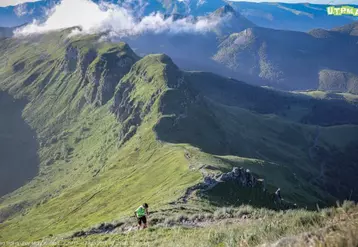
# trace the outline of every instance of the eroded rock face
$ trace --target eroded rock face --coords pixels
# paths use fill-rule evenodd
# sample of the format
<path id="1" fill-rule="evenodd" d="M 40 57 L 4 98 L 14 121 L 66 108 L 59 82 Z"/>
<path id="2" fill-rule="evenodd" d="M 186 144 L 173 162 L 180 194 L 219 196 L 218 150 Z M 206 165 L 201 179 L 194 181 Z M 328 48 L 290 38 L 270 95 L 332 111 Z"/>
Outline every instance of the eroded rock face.
<path id="1" fill-rule="evenodd" d="M 243 168 L 234 167 L 232 171 L 227 173 L 223 173 L 218 179 L 220 181 L 225 182 L 230 181 L 234 181 L 244 187 L 255 187 L 256 183 L 257 185 L 257 180 L 251 173 L 249 169 L 246 169 L 246 170 Z"/>
<path id="2" fill-rule="evenodd" d="M 264 193 L 266 190 L 265 183 L 263 179 L 259 179 L 254 176 L 250 171 L 250 170 L 242 168 L 234 167 L 231 172 L 218 174 L 216 176 L 210 175 L 204 177 L 204 181 L 189 188 L 187 190 L 184 196 L 179 199 L 179 201 L 187 202 L 192 193 L 197 190 L 206 191 L 210 190 L 220 183 L 232 181 L 237 183 L 243 187 L 250 188 L 257 187 L 261 188 Z"/>
<path id="3" fill-rule="evenodd" d="M 112 113 L 114 113 L 118 121 L 122 123 L 123 126 L 119 134 L 119 139 L 120 143 L 123 143 L 130 139 L 136 132 L 137 126 L 139 126 L 142 120 L 140 115 L 141 109 L 141 105 L 134 105 L 134 101 L 129 97 L 134 88 L 134 84 L 122 82 L 114 96 L 114 102 L 111 108 Z"/>
<path id="4" fill-rule="evenodd" d="M 106 104 L 113 96 L 119 82 L 130 70 L 134 63 L 138 61 L 139 57 L 132 51 L 128 45 L 120 43 L 118 46 L 110 47 L 103 51 L 96 50 L 95 47 L 88 50 L 84 50 L 74 44 L 67 45 L 64 58 L 61 63 L 61 67 L 63 71 L 70 74 L 75 73 L 80 76 L 83 83 L 81 86 L 85 86 L 85 93 L 84 97 L 87 104 L 94 104 L 98 106 Z"/>
<path id="5" fill-rule="evenodd" d="M 219 174 L 214 177 L 212 176 L 206 176 L 204 179 L 204 187 L 206 187 L 206 189 L 210 189 L 214 187 L 216 185 L 221 182 L 227 182 L 232 181 L 238 183 L 240 186 L 245 187 L 254 187 L 258 185 L 262 187 L 264 191 L 264 183 L 262 179 L 260 181 L 251 173 L 249 169 L 245 169 L 241 167 L 240 168 L 236 167 L 234 167 L 231 172 L 223 173 Z"/>
<path id="6" fill-rule="evenodd" d="M 66 48 L 65 60 L 64 67 L 64 69 L 65 71 L 70 73 L 75 71 L 77 68 L 78 61 L 79 57 L 79 51 L 74 47 L 71 46 L 71 45 Z"/>
<path id="7" fill-rule="evenodd" d="M 88 103 L 94 103 L 98 105 L 102 105 L 108 102 L 108 100 L 113 96 L 116 87 L 123 76 L 129 72 L 132 66 L 137 60 L 129 56 L 123 55 L 118 54 L 118 50 L 113 52 L 110 52 L 100 55 L 96 60 L 95 64 L 91 64 L 90 69 L 86 72 L 86 77 L 90 84 L 88 88 L 87 97 L 86 99 Z"/>

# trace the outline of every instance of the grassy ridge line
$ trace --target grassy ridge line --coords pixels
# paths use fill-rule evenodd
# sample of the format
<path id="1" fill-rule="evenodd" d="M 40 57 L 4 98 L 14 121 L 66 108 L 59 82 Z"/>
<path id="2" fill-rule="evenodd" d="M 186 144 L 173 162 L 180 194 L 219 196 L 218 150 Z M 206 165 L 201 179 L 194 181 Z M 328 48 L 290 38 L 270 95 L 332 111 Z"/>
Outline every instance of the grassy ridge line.
<path id="1" fill-rule="evenodd" d="M 7 197 L 1 204 L 0 211 L 13 215 L 0 226 L 0 239 L 13 240 L 35 239 L 48 234 L 55 234 L 74 229 L 80 228 L 129 214 L 133 209 L 145 200 L 154 207 L 160 207 L 181 196 L 187 187 L 198 182 L 201 177 L 200 173 L 189 171 L 188 162 L 185 158 L 183 149 L 158 143 L 151 127 L 156 123 L 158 112 L 155 104 L 134 137 L 120 149 L 117 148 L 118 136 L 123 124 L 117 122 L 114 116 L 107 113 L 110 103 L 96 109 L 91 106 L 79 107 L 84 91 L 78 88 L 80 77 L 77 72 L 69 75 L 65 72 L 59 72 L 58 76 L 54 75 L 41 94 L 28 96 L 33 99 L 24 112 L 24 117 L 37 132 L 42 145 L 39 151 L 41 163 L 39 176 L 28 184 Z M 36 57 L 37 50 L 31 49 L 31 45 L 23 50 L 17 49 L 12 59 L 23 56 L 24 68 L 17 73 L 13 73 L 10 66 L 6 72 L 14 75 L 3 82 L 1 88 L 6 88 L 20 97 L 29 93 L 38 91 L 34 90 L 41 82 L 40 76 L 25 88 L 21 84 L 33 71 L 31 67 L 32 57 Z M 136 94 L 131 95 L 132 99 L 140 99 L 146 89 L 140 89 L 141 85 L 138 81 Z M 31 206 L 17 212 L 13 207 L 25 201 Z M 51 64 L 44 61 L 41 68 L 46 74 L 51 73 Z M 155 73 L 161 69 L 160 65 L 152 71 Z M 24 55 L 27 52 L 33 52 L 35 56 Z M 56 69 L 61 69 L 59 63 L 55 62 Z M 61 45 L 57 52 L 66 50 Z M 156 63 L 143 65 L 156 67 Z M 60 60 L 65 54 L 58 54 Z M 54 42 L 51 38 L 49 42 Z"/>
<path id="2" fill-rule="evenodd" d="M 61 44 L 61 48 L 55 51 L 51 50 L 51 45 L 57 42 L 47 37 L 40 46 L 41 52 L 50 53 L 39 66 L 43 73 L 28 85 L 23 85 L 24 81 L 32 75 L 35 62 L 32 55 L 21 58 L 24 68 L 16 73 L 13 66 L 9 66 L 7 72 L 11 77 L 5 79 L 2 86 L 19 97 L 30 93 L 31 102 L 24 112 L 25 119 L 38 131 L 39 139 L 42 143 L 40 151 L 41 167 L 39 177 L 4 200 L 0 207 L 0 213 L 10 211 L 12 216 L 0 226 L 0 240 L 34 240 L 50 234 L 57 234 L 86 227 L 132 213 L 133 208 L 144 200 L 148 201 L 154 208 L 161 208 L 184 193 L 185 189 L 201 180 L 201 174 L 196 170 L 204 164 L 219 165 L 215 162 L 220 160 L 220 169 L 229 169 L 242 160 L 221 158 L 228 153 L 234 153 L 238 156 L 256 157 L 246 164 L 250 166 L 265 163 L 272 158 L 278 163 L 283 163 L 285 157 L 291 158 L 297 156 L 283 151 L 284 145 L 297 141 L 308 149 L 315 136 L 314 129 L 308 125 L 298 125 L 289 121 L 285 122 L 273 113 L 268 115 L 239 108 L 225 106 L 219 103 L 210 103 L 204 98 L 212 98 L 209 92 L 195 101 L 201 82 L 210 82 L 220 88 L 222 84 L 230 90 L 233 83 L 208 73 L 204 78 L 200 72 L 194 76 L 198 84 L 196 88 L 189 88 L 184 84 L 183 88 L 178 88 L 180 73 L 168 58 L 162 55 L 154 55 L 141 59 L 121 81 L 116 89 L 121 90 L 125 83 L 133 86 L 125 97 L 120 94 L 119 105 L 127 117 L 119 121 L 107 111 L 117 98 L 98 108 L 82 103 L 87 87 L 82 84 L 80 70 L 68 72 L 72 59 L 66 59 L 68 43 Z M 279 176 L 272 179 L 275 184 L 282 183 L 287 186 L 287 192 L 291 192 L 292 173 L 300 164 L 298 160 L 307 158 L 307 154 L 300 150 L 295 164 L 290 164 L 293 170 L 280 170 Z M 90 38 L 75 44 L 70 42 L 71 46 L 78 47 L 79 54 L 84 54 L 91 49 L 96 49 L 99 54 L 106 53 L 113 48 L 109 45 L 94 46 Z M 257 130 L 265 126 L 264 135 L 270 140 L 257 141 L 244 132 L 234 126 L 255 126 Z M 135 135 L 118 149 L 117 145 L 120 134 L 127 126 Z M 239 134 L 241 145 L 225 145 L 230 149 L 222 149 L 220 142 L 221 138 L 234 137 Z M 295 189 L 302 200 L 314 200 L 321 196 L 317 191 L 299 191 Z M 44 76 L 50 74 L 53 67 L 60 72 L 54 74 L 44 88 L 39 87 Z M 249 87 L 251 96 L 257 92 L 256 88 L 242 84 L 234 89 L 242 89 L 241 95 L 245 95 Z M 257 149 L 265 149 L 270 144 L 269 152 L 258 158 L 254 155 Z M 308 163 L 301 166 L 307 173 L 320 172 Z M 22 52 L 31 52 L 38 56 L 38 51 L 31 46 L 24 46 Z M 158 130 L 165 131 L 168 126 L 168 138 L 181 137 L 174 140 L 164 139 Z M 275 162 L 270 162 L 264 175 L 270 176 L 272 168 L 276 168 Z M 223 151 L 223 155 L 206 149 L 213 145 Z M 248 101 L 241 104 L 244 109 L 257 101 Z M 190 152 L 194 162 L 185 158 L 185 152 Z M 21 55 L 21 48 L 13 60 L 16 64 Z M 153 100 L 150 110 L 146 111 L 146 103 Z M 16 210 L 24 201 L 30 205 Z M 216 91 L 214 86 L 209 86 L 202 89 Z M 278 141 L 279 137 L 284 134 L 287 139 Z M 259 90 L 262 96 L 267 96 L 265 90 Z M 267 99 L 274 99 L 277 94 L 270 92 L 272 96 Z M 241 99 L 246 97 L 236 97 L 239 104 Z M 282 101 L 274 101 L 272 107 Z M 311 109 L 306 106 L 305 115 Z M 140 118 L 140 124 L 132 119 Z M 227 121 L 219 118 L 227 116 Z M 146 94 L 157 95 L 152 98 Z M 132 120 L 136 124 L 128 125 Z M 185 139 L 193 136 L 197 139 Z"/>

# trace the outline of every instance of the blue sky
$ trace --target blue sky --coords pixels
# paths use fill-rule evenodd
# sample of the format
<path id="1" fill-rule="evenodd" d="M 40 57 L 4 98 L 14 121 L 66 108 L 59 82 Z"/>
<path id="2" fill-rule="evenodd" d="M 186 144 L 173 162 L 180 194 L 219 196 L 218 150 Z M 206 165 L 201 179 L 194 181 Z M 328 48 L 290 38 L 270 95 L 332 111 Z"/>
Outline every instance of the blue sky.
<path id="1" fill-rule="evenodd" d="M 290 2 L 290 3 L 297 2 L 304 2 L 317 3 L 321 3 L 328 4 L 326 3 L 333 4 L 358 4 L 358 0 L 315 0 L 282 0 L 282 2 Z M 0 6 L 4 6 L 15 5 L 24 2 L 36 1 L 38 0 L 0 0 Z M 261 1 L 268 2 L 281 2 L 280 0 L 263 0 Z M 245 0 L 248 1 L 257 2 L 261 0 Z M 211 0 L 206 0 L 209 1 Z"/>

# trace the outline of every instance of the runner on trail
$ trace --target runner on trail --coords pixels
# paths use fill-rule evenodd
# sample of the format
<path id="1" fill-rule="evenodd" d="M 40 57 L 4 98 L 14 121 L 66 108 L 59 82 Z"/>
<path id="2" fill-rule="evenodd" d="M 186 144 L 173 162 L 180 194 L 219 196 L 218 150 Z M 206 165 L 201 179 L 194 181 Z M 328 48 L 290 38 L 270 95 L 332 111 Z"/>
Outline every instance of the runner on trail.
<path id="1" fill-rule="evenodd" d="M 142 228 L 143 229 L 147 228 L 147 217 L 149 214 L 148 209 L 149 207 L 147 203 L 144 203 L 144 204 L 138 207 L 135 212 L 134 211 L 136 217 L 138 221 L 138 230 Z"/>

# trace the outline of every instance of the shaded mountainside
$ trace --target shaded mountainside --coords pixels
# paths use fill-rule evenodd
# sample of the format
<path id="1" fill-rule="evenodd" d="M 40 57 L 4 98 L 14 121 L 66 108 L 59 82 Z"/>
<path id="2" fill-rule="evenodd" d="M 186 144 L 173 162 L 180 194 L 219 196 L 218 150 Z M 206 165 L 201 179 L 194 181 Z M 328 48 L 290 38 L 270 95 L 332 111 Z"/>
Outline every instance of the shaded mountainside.
<path id="1" fill-rule="evenodd" d="M 13 34 L 13 29 L 11 28 L 4 27 L 0 27 L 0 38 L 4 38 L 11 37 Z"/>
<path id="2" fill-rule="evenodd" d="M 0 39 L 5 38 L 9 38 L 13 36 L 14 35 L 14 31 L 18 28 L 22 27 L 22 26 L 6 27 L 0 26 Z"/>
<path id="3" fill-rule="evenodd" d="M 353 104 L 339 100 L 321 100 L 257 87 L 209 73 L 181 71 L 168 55 L 149 55 L 142 58 L 137 56 L 126 43 L 108 43 L 100 41 L 98 35 L 68 37 L 71 29 L 22 39 L 5 39 L 0 42 L 0 89 L 7 92 L 16 98 L 27 98 L 29 102 L 23 110 L 22 116 L 36 134 L 39 145 L 39 174 L 26 185 L 0 199 L 0 240 L 31 240 L 52 234 L 59 234 L 131 214 L 133 209 L 145 200 L 154 208 L 162 208 L 176 201 L 206 177 L 229 171 L 234 167 L 243 167 L 264 180 L 270 193 L 280 186 L 285 200 L 303 206 L 328 205 L 339 199 L 358 199 L 356 182 L 358 160 L 355 155 L 358 143 L 358 108 Z M 217 197 L 210 195 L 201 199 L 209 203 L 217 203 Z M 217 190 L 231 188 L 230 183 L 221 183 Z M 255 201 L 247 192 L 245 200 L 255 205 Z M 238 186 L 237 192 L 251 190 Z M 228 193 L 226 198 L 229 203 L 232 199 Z"/>
<path id="4" fill-rule="evenodd" d="M 354 78 L 358 72 L 354 64 L 355 59 L 358 53 L 356 37 L 336 31 L 328 31 L 320 29 L 313 30 L 308 33 L 267 29 L 268 28 L 253 27 L 245 30 L 239 33 L 232 34 L 219 45 L 218 51 L 213 58 L 216 61 L 230 68 L 240 74 L 253 76 L 253 82 L 278 88 L 294 90 L 311 89 L 321 88 L 321 89 L 337 91 L 338 87 L 341 92 L 357 93 L 355 80 L 348 78 L 342 74 L 350 74 L 349 78 Z M 332 78 L 325 76 L 326 73 L 341 73 L 345 80 L 340 80 L 339 75 Z"/>
<path id="5" fill-rule="evenodd" d="M 358 94 L 358 76 L 355 74 L 350 73 L 341 71 L 327 70 L 321 70 L 319 74 L 319 85 L 318 89 L 323 91 L 344 92 L 349 92 L 354 94 Z"/>
<path id="6" fill-rule="evenodd" d="M 355 78 L 358 72 L 354 62 L 358 54 L 357 44 L 358 40 L 356 36 L 352 35 L 356 23 L 331 30 L 314 29 L 307 33 L 301 32 L 270 29 L 257 26 L 233 9 L 230 5 L 225 5 L 206 17 L 208 18 L 221 17 L 221 23 L 207 33 L 189 33 L 173 34 L 169 33 L 151 34 L 144 34 L 139 36 L 124 38 L 127 43 L 141 55 L 156 53 L 164 53 L 169 55 L 179 67 L 188 70 L 210 71 L 224 76 L 228 76 L 257 85 L 262 85 L 285 90 L 322 90 L 357 94 L 357 85 Z"/>
<path id="7" fill-rule="evenodd" d="M 38 172 L 38 156 L 37 154 L 38 144 L 35 137 L 36 133 L 32 130 L 22 118 L 21 114 L 26 102 L 13 99 L 10 95 L 0 91 L 0 142 L 0 155 L 1 159 L 0 164 L 0 197 L 5 195 L 15 190 L 31 180 Z"/>

